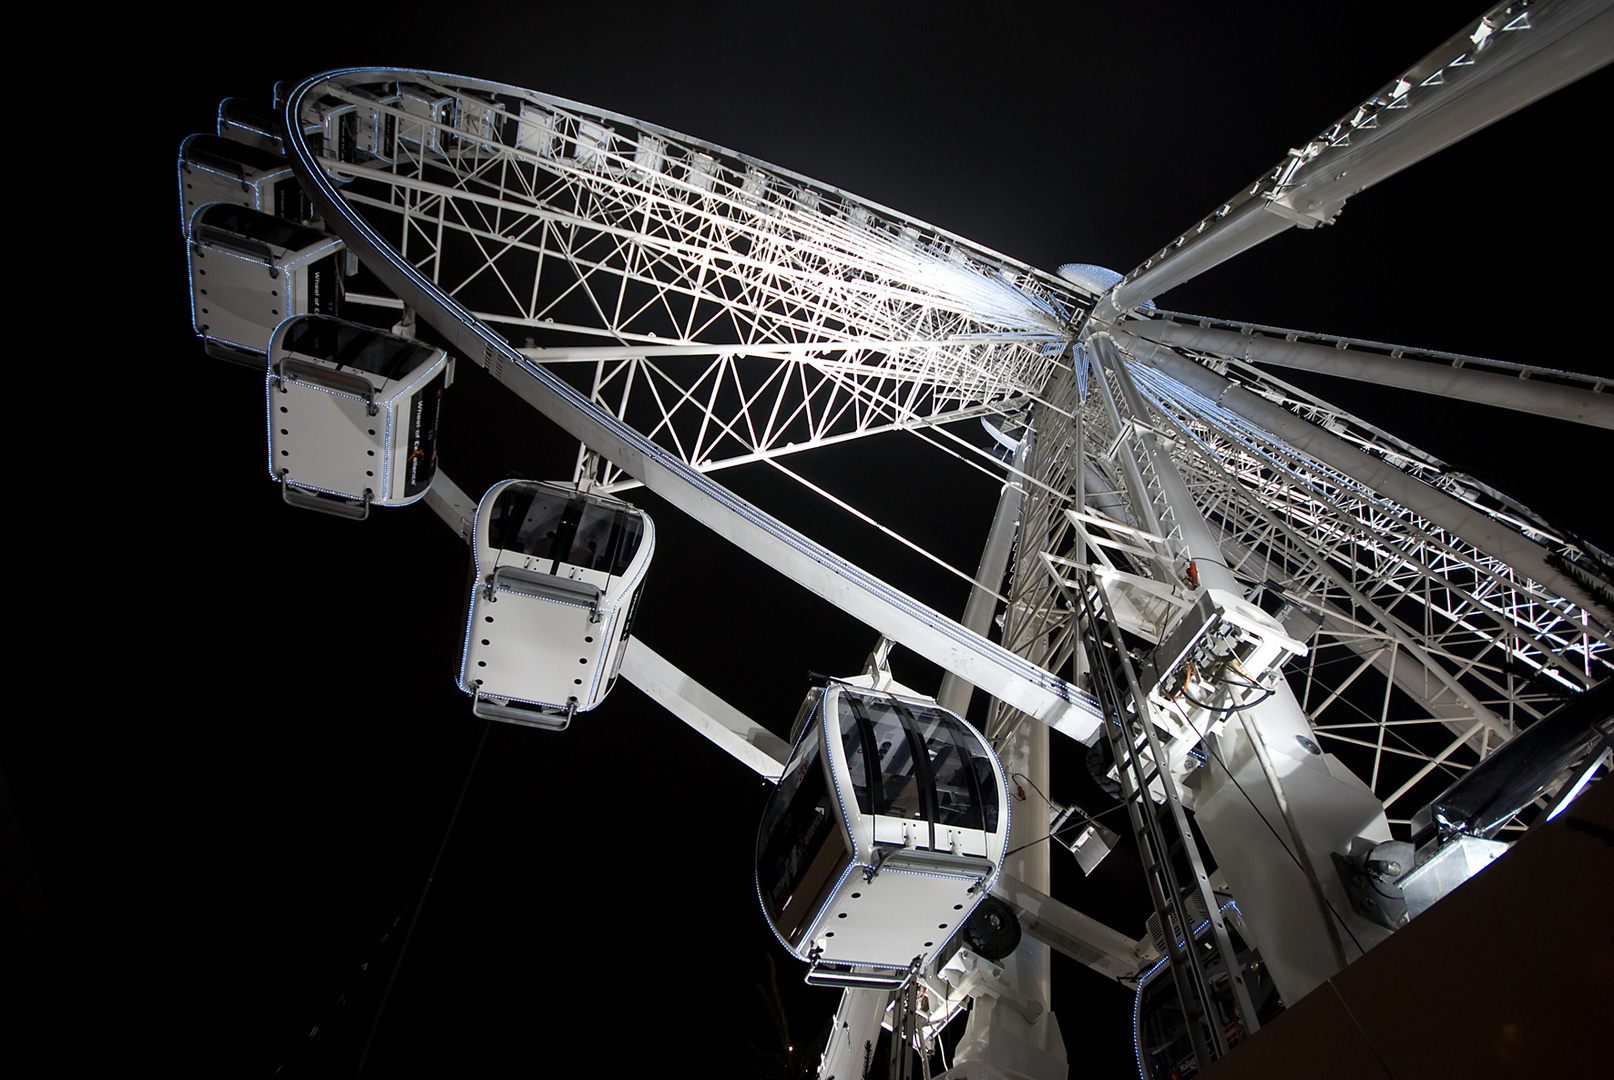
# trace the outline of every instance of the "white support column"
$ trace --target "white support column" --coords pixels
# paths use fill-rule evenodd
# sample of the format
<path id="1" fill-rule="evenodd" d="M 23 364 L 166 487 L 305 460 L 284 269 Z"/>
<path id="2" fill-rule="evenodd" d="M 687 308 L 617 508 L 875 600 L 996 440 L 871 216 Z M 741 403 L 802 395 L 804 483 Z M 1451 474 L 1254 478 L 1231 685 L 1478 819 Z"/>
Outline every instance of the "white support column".
<path id="1" fill-rule="evenodd" d="M 1006 1007 L 1004 1001 L 988 995 L 978 995 L 948 1077 L 980 1076 L 982 1067 L 1011 1069 L 1031 1080 L 1066 1080 L 1068 1064 L 1058 1021 L 1051 1011 L 1051 951 L 1048 943 L 1026 932 L 1017 949 L 1003 961 L 1003 983 L 1016 991 L 1018 1007 Z M 1022 773 L 1029 779 L 1026 800 L 1005 810 L 1011 813 L 1009 851 L 999 891 L 1014 889 L 1017 910 L 1050 892 L 1050 844 L 1036 842 L 1047 833 L 1050 807 L 1041 793 L 1050 789 L 1048 731 L 1044 725 L 1019 724 L 996 750 L 1007 774 Z M 1013 479 L 1003 489 L 964 622 L 984 630 L 995 608 L 991 593 L 1002 580 L 1020 522 L 1023 488 Z M 944 678 L 941 704 L 958 712 L 968 704 L 967 686 Z M 1016 450 L 1012 475 L 1022 474 L 1030 459 L 1034 434 L 1026 432 Z"/>
<path id="2" fill-rule="evenodd" d="M 1222 761 L 1222 770 L 1212 767 L 1200 793 L 1201 827 L 1206 794 L 1222 791 L 1235 774 L 1241 795 L 1263 799 L 1267 808 L 1252 819 L 1244 815 L 1237 830 L 1205 830 L 1208 842 L 1227 875 L 1260 949 L 1282 955 L 1286 963 L 1270 965 L 1283 999 L 1290 1003 L 1345 966 L 1361 949 L 1347 953 L 1338 925 L 1354 917 L 1329 859 L 1330 852 L 1346 853 L 1359 835 L 1389 836 L 1382 807 L 1354 776 L 1346 784 L 1322 782 L 1315 775 L 1277 767 L 1270 746 L 1300 747 L 1296 737 L 1312 734 L 1300 706 L 1281 679 L 1273 696 L 1238 716 L 1243 730 L 1236 732 L 1231 724 L 1217 741 L 1227 754 L 1241 747 L 1243 767 Z M 1240 597 L 1244 590 L 1225 563 L 1223 552 L 1171 457 L 1152 431 L 1139 431 L 1135 439 L 1152 459 L 1155 478 L 1188 558 L 1195 562 L 1203 585 Z M 1150 416 L 1109 333 L 1099 332 L 1089 340 L 1096 356 L 1114 373 L 1135 421 L 1145 422 Z M 1288 837 L 1281 843 L 1251 842 L 1239 831 L 1249 829 Z M 1304 751 L 1283 758 L 1308 764 Z M 1242 808 L 1230 805 L 1224 816 L 1241 814 Z M 1355 938 L 1369 937 L 1366 928 Z"/>
<path id="3" fill-rule="evenodd" d="M 1051 950 L 1047 944 L 1026 932 L 1015 952 L 1001 962 L 1004 970 L 1003 983 L 1014 988 L 1019 998 L 1013 1003 L 990 996 L 977 996 L 964 1035 L 955 1052 L 955 1067 L 944 1075 L 949 1080 L 1015 1075 L 1030 1080 L 1067 1080 L 1068 1066 L 1065 1045 L 1057 1018 L 1051 1011 Z M 1000 884 L 999 892 L 1019 892 L 1023 899 L 1050 891 L 1049 843 L 1034 843 L 1048 832 L 1048 805 L 1038 792 L 1049 789 L 1048 730 L 1043 725 L 1019 724 L 1005 745 L 996 748 L 1007 773 L 1024 773 L 1030 780 L 1026 800 L 1014 805 L 1008 849 L 1023 849 L 1005 859 L 1005 877 L 1014 879 Z"/>

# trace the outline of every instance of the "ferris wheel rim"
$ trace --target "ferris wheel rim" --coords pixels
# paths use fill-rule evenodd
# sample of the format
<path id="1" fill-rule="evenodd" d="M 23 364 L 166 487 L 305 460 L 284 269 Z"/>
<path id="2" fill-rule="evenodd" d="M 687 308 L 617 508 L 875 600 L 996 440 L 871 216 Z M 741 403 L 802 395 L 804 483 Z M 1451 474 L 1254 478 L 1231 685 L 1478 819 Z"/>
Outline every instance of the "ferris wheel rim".
<path id="1" fill-rule="evenodd" d="M 725 529 L 712 525 L 713 517 L 750 528 L 776 554 L 769 564 L 806 566 L 796 576 L 853 583 L 863 601 L 859 610 L 839 606 L 876 629 L 945 665 L 963 665 L 970 681 L 1081 740 L 1096 730 L 1098 707 L 1088 693 L 951 620 L 797 532 L 686 465 L 526 357 L 392 249 L 387 238 L 351 209 L 303 134 L 301 115 L 302 103 L 326 78 L 319 74 L 303 81 L 286 96 L 282 113 L 290 161 L 317 204 L 341 223 L 327 222 L 362 255 L 369 254 L 391 268 L 381 275 L 406 304 L 412 304 L 464 355 L 485 366 L 522 371 L 528 378 L 523 396 L 580 441 L 610 459 L 626 458 L 636 464 L 628 470 L 678 507 L 727 536 Z M 355 68 L 337 74 L 390 72 L 396 69 Z"/>
<path id="2" fill-rule="evenodd" d="M 716 144 L 616 112 L 485 80 L 468 79 L 436 72 L 423 72 L 405 68 L 352 68 L 313 77 L 304 81 L 288 99 L 285 115 L 289 132 L 299 131 L 297 102 L 312 89 L 333 76 L 347 76 L 369 78 L 412 75 L 446 80 L 457 86 L 494 93 L 510 92 L 525 100 L 562 105 L 600 120 L 632 125 L 635 129 L 677 139 L 690 146 L 702 147 L 738 164 L 768 169 L 772 174 L 800 181 L 822 191 L 833 192 L 852 203 L 881 212 L 892 220 L 920 226 L 933 236 L 942 236 L 1009 263 L 1013 261 L 933 226 L 859 198 L 834 187 Z M 464 325 L 476 325 L 479 348 L 496 352 L 509 347 L 506 340 L 451 296 L 445 296 L 446 301 L 457 308 L 456 319 Z M 1442 755 L 1431 751 L 1413 753 L 1431 767 L 1448 768 Z M 1032 271 L 1030 277 L 1038 280 L 1053 279 L 1056 285 L 1064 286 L 1070 283 L 1041 271 Z M 1348 743 L 1351 737 L 1341 728 L 1327 736 L 1340 744 Z M 406 261 L 391 255 L 398 268 L 407 274 L 415 270 Z M 322 167 L 311 159 L 306 163 L 310 173 L 318 173 Z M 689 465 L 701 465 L 701 454 L 693 453 Z M 742 353 L 748 346 L 735 342 L 733 350 Z M 377 234 L 375 238 L 379 247 L 386 249 L 387 243 Z M 1506 733 L 1498 730 L 1491 733 L 1501 738 Z M 722 346 L 714 344 L 711 350 L 718 351 Z M 1480 752 L 1483 756 L 1486 743 L 1482 742 Z M 1031 271 L 1022 264 L 1017 264 L 1021 270 Z M 1074 327 L 1069 332 L 1074 339 Z M 1384 739 L 1380 738 L 1380 753 Z"/>

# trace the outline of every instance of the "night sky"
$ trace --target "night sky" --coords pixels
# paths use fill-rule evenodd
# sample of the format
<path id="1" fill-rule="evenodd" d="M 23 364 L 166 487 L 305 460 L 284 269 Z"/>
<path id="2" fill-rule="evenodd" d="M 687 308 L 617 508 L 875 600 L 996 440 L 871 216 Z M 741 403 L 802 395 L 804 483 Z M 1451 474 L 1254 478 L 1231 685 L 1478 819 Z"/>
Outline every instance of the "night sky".
<path id="1" fill-rule="evenodd" d="M 39 1029 L 59 1059 L 106 1054 L 180 1075 L 351 1075 L 399 945 L 376 941 L 415 905 L 484 728 L 454 686 L 468 555 L 425 506 L 377 512 L 362 526 L 286 508 L 264 472 L 262 378 L 207 358 L 191 332 L 173 166 L 183 137 L 212 127 L 220 97 L 269 98 L 273 83 L 347 65 L 416 66 L 511 83 L 642 118 L 799 171 L 1047 269 L 1075 260 L 1126 271 L 1457 30 L 1478 5 L 1242 4 L 1221 17 L 1190 3 L 980 7 L 972 18 L 945 18 L 933 4 L 665 6 L 643 18 L 626 5 L 355 5 L 336 14 L 172 20 L 160 51 L 105 61 L 91 97 L 108 111 L 86 125 L 96 168 L 53 181 L 81 257 L 51 278 L 77 287 L 45 299 L 57 331 L 33 355 L 74 366 L 28 402 L 69 422 L 34 500 L 32 532 L 54 533 L 41 660 L 34 705 L 4 722 L 4 746 L 66 955 L 73 996 L 64 1017 Z M 493 727 L 373 1045 L 370 1074 L 545 1072 L 580 1052 L 591 1074 L 647 1073 L 692 1060 L 702 1075 L 759 1075 L 780 1046 L 758 992 L 772 961 L 797 1043 L 826 1021 L 838 995 L 801 986 L 801 969 L 770 936 L 755 899 L 750 851 L 767 786 L 626 684 L 563 735 Z M 1287 234 L 1161 299 L 1161 307 L 1614 375 L 1595 328 L 1606 271 L 1580 269 L 1598 208 L 1578 139 L 1610 101 L 1607 70 L 1352 200 L 1334 227 Z M 811 672 L 858 671 L 874 635 L 641 493 L 661 533 L 635 632 L 751 716 L 784 734 Z M 1585 493 L 1609 458 L 1603 434 L 1321 380 L 1317 390 L 1608 546 L 1614 538 Z M 997 492 L 906 438 L 883 437 L 793 459 L 791 465 L 972 570 Z M 507 474 L 569 475 L 575 445 L 470 373 L 445 405 L 442 467 L 472 494 Z M 943 611 L 961 609 L 965 587 L 756 465 L 725 474 L 736 490 Z M 1131 994 L 1086 971 L 1058 967 L 1054 1002 L 1077 1075 L 1128 1076 Z M 1117 857 L 1087 882 L 1055 851 L 1056 888 L 1076 905 L 1135 937 L 1146 912 L 1136 867 Z M 933 692 L 935 669 L 898 653 L 897 678 Z"/>

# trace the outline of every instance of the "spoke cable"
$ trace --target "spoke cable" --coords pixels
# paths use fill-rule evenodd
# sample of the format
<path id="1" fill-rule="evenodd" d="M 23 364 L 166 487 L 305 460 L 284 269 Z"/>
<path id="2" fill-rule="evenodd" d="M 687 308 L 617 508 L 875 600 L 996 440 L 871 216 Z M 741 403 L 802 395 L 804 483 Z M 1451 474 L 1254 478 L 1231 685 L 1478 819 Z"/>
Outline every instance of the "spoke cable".
<path id="1" fill-rule="evenodd" d="M 398 954 L 355 1070 L 355 1076 L 362 1075 L 372 1046 L 410 942 L 455 824 L 458 818 L 493 723 L 490 718 L 485 724 L 474 755 L 466 772 L 465 779 L 422 890 L 420 898 L 416 904 Z"/>

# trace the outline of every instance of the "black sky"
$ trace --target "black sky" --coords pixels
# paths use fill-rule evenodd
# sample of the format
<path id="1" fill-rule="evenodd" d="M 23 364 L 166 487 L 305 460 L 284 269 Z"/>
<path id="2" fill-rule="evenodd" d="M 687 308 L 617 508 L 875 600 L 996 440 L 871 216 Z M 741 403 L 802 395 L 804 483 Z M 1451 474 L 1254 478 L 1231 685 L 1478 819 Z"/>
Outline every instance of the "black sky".
<path id="1" fill-rule="evenodd" d="M 358 970 L 394 917 L 414 904 L 482 730 L 454 686 L 466 552 L 423 506 L 378 514 L 362 527 L 285 508 L 263 472 L 262 379 L 208 360 L 191 334 L 173 168 L 180 140 L 212 125 L 217 102 L 340 65 L 418 66 L 527 86 L 642 118 L 798 170 L 1045 268 L 1080 260 L 1127 270 L 1447 37 L 1478 8 L 1437 2 L 1391 13 L 1383 4 L 1119 4 L 982 6 L 961 18 L 928 4 L 630 6 L 470 3 L 352 6 L 318 14 L 172 19 L 160 50 L 100 64 L 108 120 L 92 126 L 93 168 L 55 181 L 70 236 L 96 254 L 53 275 L 79 288 L 44 296 L 59 331 L 36 352 L 76 366 L 31 398 L 66 427 L 36 498 L 65 586 L 49 590 L 37 704 L 5 722 L 5 749 L 71 962 L 72 1010 L 45 1033 L 58 1056 L 110 1055 L 183 1075 L 338 1074 L 352 1068 L 383 980 Z M 756 1075 L 744 1049 L 776 1050 L 754 988 L 772 956 L 801 1041 L 836 1001 L 800 987 L 800 969 L 771 939 L 754 898 L 750 852 L 764 787 L 626 684 L 564 735 L 494 728 L 375 1044 L 373 1074 L 547 1072 L 580 1050 L 592 1072 L 630 1074 L 695 1060 L 702 1075 Z M 1603 373 L 1614 368 L 1594 331 L 1605 275 L 1583 260 L 1596 209 L 1579 147 L 1610 99 L 1607 70 L 1351 201 L 1335 227 L 1288 234 L 1162 299 L 1169 308 Z M 636 628 L 643 639 L 776 731 L 787 726 L 808 674 L 860 668 L 871 634 L 646 498 L 663 536 Z M 1608 546 L 1610 529 L 1588 506 L 1610 456 L 1603 436 L 1354 387 L 1325 389 L 1370 419 L 1521 496 Z M 972 568 L 996 493 L 902 440 L 875 440 L 797 460 L 891 523 Z M 445 420 L 444 468 L 492 480 L 502 468 L 569 470 L 572 450 L 546 422 L 506 406 L 469 380 Z M 734 487 L 944 611 L 962 605 L 963 588 L 763 473 L 732 473 Z M 1084 971 L 1061 971 L 1054 1004 L 1072 1051 L 1096 1077 L 1128 1075 L 1130 996 Z M 1141 886 L 1120 865 L 1068 894 L 1127 934 L 1142 932 Z M 898 676 L 925 690 L 934 673 L 899 659 Z"/>

